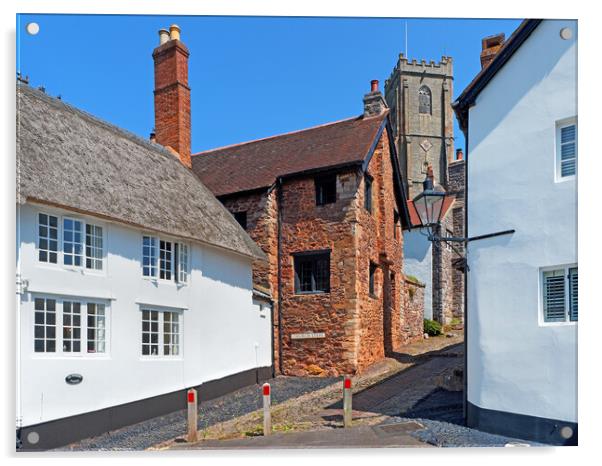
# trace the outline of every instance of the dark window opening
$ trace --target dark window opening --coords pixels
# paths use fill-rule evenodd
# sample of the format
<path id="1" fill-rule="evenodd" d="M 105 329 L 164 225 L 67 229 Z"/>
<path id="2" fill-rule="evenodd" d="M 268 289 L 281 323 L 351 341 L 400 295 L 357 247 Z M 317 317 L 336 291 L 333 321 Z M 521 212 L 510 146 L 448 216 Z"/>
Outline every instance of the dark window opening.
<path id="1" fill-rule="evenodd" d="M 323 205 L 336 202 L 336 175 L 332 175 L 320 177 L 315 179 L 316 205 Z"/>
<path id="2" fill-rule="evenodd" d="M 246 230 L 247 228 L 247 214 L 246 210 L 241 212 L 237 212 L 233 213 L 234 219 L 239 223 L 242 228 Z"/>
<path id="3" fill-rule="evenodd" d="M 394 226 L 393 224 L 394 230 L 394 238 L 398 238 L 398 228 L 400 219 L 399 214 L 397 211 L 394 211 Z"/>
<path id="4" fill-rule="evenodd" d="M 365 180 L 364 205 L 366 210 L 370 212 L 372 212 L 372 179 L 367 176 L 366 175 Z"/>
<path id="5" fill-rule="evenodd" d="M 431 104 L 432 98 L 430 89 L 426 86 L 422 86 L 419 90 L 419 113 L 424 114 L 431 114 Z"/>
<path id="6" fill-rule="evenodd" d="M 321 252 L 319 253 L 305 253 L 294 256 L 295 282 L 295 293 L 317 293 L 330 291 L 330 252 Z"/>
<path id="7" fill-rule="evenodd" d="M 377 269 L 377 265 L 371 262 L 370 261 L 369 274 L 369 291 L 370 295 L 374 296 L 375 294 L 375 273 Z"/>

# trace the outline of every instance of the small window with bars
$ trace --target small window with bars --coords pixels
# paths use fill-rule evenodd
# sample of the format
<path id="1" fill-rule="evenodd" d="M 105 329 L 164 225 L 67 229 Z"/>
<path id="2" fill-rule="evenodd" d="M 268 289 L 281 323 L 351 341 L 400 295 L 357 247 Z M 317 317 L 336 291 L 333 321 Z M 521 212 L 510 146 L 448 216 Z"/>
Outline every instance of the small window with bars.
<path id="1" fill-rule="evenodd" d="M 173 243 L 165 240 L 160 240 L 159 245 L 159 278 L 165 280 L 172 280 L 172 268 L 173 264 L 172 257 L 172 251 Z"/>
<path id="2" fill-rule="evenodd" d="M 63 352 L 68 353 L 77 353 L 81 352 L 81 302 L 71 301 L 64 300 L 63 305 Z"/>
<path id="3" fill-rule="evenodd" d="M 324 252 L 319 252 L 301 253 L 294 255 L 295 285 L 295 293 L 299 294 L 318 293 L 330 292 L 330 251 Z"/>
<path id="4" fill-rule="evenodd" d="M 94 303 L 87 303 L 87 353 L 105 353 L 106 329 L 106 323 L 105 308 L 104 304 Z"/>
<path id="5" fill-rule="evenodd" d="M 326 176 L 321 176 L 316 178 L 315 181 L 316 205 L 319 206 L 336 202 L 336 175 L 330 175 Z"/>
<path id="6" fill-rule="evenodd" d="M 543 287 L 543 312 L 544 322 L 548 323 L 569 322 L 578 322 L 578 267 L 565 267 L 552 270 L 547 270 L 542 272 Z"/>
<path id="7" fill-rule="evenodd" d="M 40 213 L 38 215 L 38 261 L 43 262 L 57 264 L 58 262 L 58 219 L 56 216 Z"/>
<path id="8" fill-rule="evenodd" d="M 373 182 L 371 177 L 367 175 L 364 178 L 364 206 L 367 211 L 371 213 L 372 211 L 372 186 Z"/>
<path id="9" fill-rule="evenodd" d="M 559 179 L 575 176 L 577 169 L 577 126 L 574 120 L 568 123 L 559 124 L 557 130 L 557 175 Z"/>

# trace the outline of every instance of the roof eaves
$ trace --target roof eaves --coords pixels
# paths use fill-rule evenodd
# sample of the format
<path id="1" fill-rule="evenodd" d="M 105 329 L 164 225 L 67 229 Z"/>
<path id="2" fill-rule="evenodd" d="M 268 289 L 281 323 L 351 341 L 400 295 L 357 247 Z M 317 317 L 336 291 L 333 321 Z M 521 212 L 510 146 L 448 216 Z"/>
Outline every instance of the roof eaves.
<path id="1" fill-rule="evenodd" d="M 464 90 L 452 105 L 460 124 L 462 131 L 466 134 L 467 124 L 467 116 L 468 108 L 473 105 L 480 93 L 493 78 L 497 73 L 508 61 L 541 22 L 541 19 L 525 19 L 513 33 L 498 52 L 492 62 L 485 68 L 480 71 Z"/>

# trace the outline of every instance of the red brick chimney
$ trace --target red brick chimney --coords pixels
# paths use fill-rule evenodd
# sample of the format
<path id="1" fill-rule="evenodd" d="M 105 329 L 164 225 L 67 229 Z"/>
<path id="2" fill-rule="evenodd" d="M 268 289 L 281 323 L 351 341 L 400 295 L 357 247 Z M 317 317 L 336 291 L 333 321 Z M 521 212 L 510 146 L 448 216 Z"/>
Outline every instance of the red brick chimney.
<path id="1" fill-rule="evenodd" d="M 380 115 L 387 109 L 387 105 L 380 91 L 378 86 L 380 81 L 377 80 L 372 80 L 370 84 L 370 92 L 364 96 L 363 100 L 364 104 L 364 118 L 367 118 Z"/>
<path id="2" fill-rule="evenodd" d="M 463 160 L 463 150 L 460 148 L 456 150 L 456 160 Z"/>
<path id="3" fill-rule="evenodd" d="M 505 37 L 505 33 L 500 33 L 495 35 L 489 36 L 482 39 L 482 51 L 480 55 L 480 59 L 482 68 L 483 69 L 488 66 L 495 57 L 497 53 L 504 44 Z"/>
<path id="4" fill-rule="evenodd" d="M 154 100 L 155 110 L 155 126 L 156 142 L 164 146 L 168 146 L 177 152 L 182 163 L 187 167 L 191 168 L 191 113 L 190 90 L 188 86 L 188 62 L 189 52 L 187 48 L 180 40 L 180 28 L 176 25 L 171 25 L 169 31 L 163 29 L 159 31 L 160 44 L 153 52 L 155 80 Z"/>

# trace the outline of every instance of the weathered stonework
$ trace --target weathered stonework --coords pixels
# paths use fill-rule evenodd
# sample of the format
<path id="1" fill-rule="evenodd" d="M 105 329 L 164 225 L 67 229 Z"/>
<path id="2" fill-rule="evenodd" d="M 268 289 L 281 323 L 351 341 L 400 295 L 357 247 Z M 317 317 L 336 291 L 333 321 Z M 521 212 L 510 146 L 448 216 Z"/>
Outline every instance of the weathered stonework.
<path id="1" fill-rule="evenodd" d="M 247 212 L 247 230 L 268 256 L 268 264 L 255 263 L 254 282 L 271 290 L 275 305 L 275 359 L 285 375 L 330 375 L 355 374 L 384 357 L 386 353 L 399 350 L 406 343 L 422 337 L 422 311 L 408 312 L 407 290 L 402 271 L 402 237 L 400 224 L 393 224 L 397 207 L 394 191 L 392 163 L 386 129 L 377 144 L 366 172 L 372 179 L 372 213 L 364 208 L 365 176 L 359 167 L 336 172 L 336 202 L 317 206 L 314 176 L 287 178 L 269 190 L 231 195 L 220 199 L 231 212 Z M 294 253 L 330 250 L 330 293 L 296 294 L 295 289 Z M 377 264 L 374 295 L 369 293 L 369 277 L 370 263 Z M 280 261 L 278 261 L 278 222 L 280 222 Z M 325 335 L 324 337 L 298 338 L 299 334 Z"/>
<path id="2" fill-rule="evenodd" d="M 391 110 L 392 124 L 399 156 L 400 170 L 408 184 L 408 196 L 410 200 L 422 191 L 428 165 L 433 167 L 436 183 L 440 184 L 448 193 L 457 195 L 454 206 L 442 223 L 440 234 L 451 236 L 463 236 L 464 212 L 464 161 L 454 161 L 453 111 L 451 105 L 453 86 L 453 70 L 451 57 L 442 57 L 441 62 L 410 61 L 400 53 L 399 59 L 390 77 L 385 84 L 385 97 Z M 463 319 L 464 274 L 452 266 L 459 256 L 448 243 L 432 243 L 432 275 L 422 278 L 432 280 L 432 295 L 433 319 L 448 325 L 454 317 Z M 425 86 L 431 94 L 431 104 L 428 112 L 420 111 L 420 93 Z M 462 243 L 453 243 L 453 248 L 463 255 Z"/>
<path id="3" fill-rule="evenodd" d="M 407 344 L 422 338 L 423 332 L 424 297 L 425 285 L 419 282 L 413 280 L 406 277 L 404 281 L 405 289 L 405 299 L 406 303 L 404 307 L 406 310 L 406 318 L 402 323 L 403 332 L 406 337 L 404 344 Z"/>

